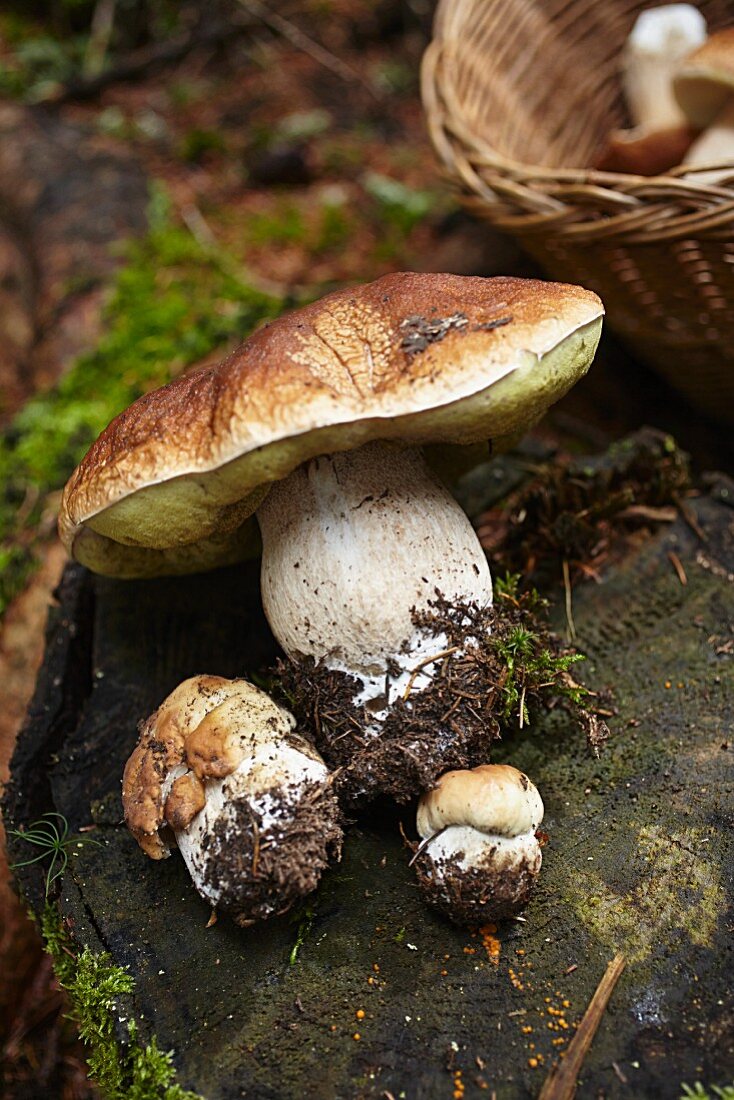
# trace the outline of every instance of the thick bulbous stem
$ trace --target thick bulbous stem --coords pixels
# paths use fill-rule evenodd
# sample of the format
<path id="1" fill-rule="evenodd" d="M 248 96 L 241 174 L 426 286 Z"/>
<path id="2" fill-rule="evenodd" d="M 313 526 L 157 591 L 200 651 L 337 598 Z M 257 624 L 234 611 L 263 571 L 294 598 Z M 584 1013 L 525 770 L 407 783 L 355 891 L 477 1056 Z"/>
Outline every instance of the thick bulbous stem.
<path id="1" fill-rule="evenodd" d="M 406 669 L 440 651 L 446 640 L 415 627 L 414 612 L 429 612 L 438 595 L 451 602 L 486 606 L 492 598 L 491 579 L 485 555 L 465 513 L 427 466 L 420 451 L 383 443 L 371 443 L 353 451 L 314 458 L 273 486 L 257 513 L 263 537 L 262 594 L 265 611 L 276 638 L 290 657 L 310 656 L 333 669 L 348 672 L 365 682 L 382 683 L 389 669 L 394 677 L 396 664 Z"/>
<path id="2" fill-rule="evenodd" d="M 282 912 L 315 889 L 328 862 L 339 855 L 341 844 L 340 816 L 326 766 L 291 735 L 291 741 L 276 741 L 262 747 L 225 778 L 207 780 L 204 807 L 184 829 L 175 831 L 177 845 L 200 896 L 230 914 L 236 923 L 246 925 Z"/>

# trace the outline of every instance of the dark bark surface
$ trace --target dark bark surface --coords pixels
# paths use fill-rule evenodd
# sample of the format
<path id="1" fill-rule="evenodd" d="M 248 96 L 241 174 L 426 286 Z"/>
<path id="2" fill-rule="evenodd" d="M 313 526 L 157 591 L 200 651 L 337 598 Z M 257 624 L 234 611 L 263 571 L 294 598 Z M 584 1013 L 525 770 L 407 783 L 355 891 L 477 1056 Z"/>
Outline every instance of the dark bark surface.
<path id="1" fill-rule="evenodd" d="M 319 1097 L 443 1098 L 452 1094 L 459 1069 L 467 1097 L 530 1098 L 567 1042 L 615 950 L 629 960 L 583 1070 L 578 1097 L 680 1097 L 682 1083 L 728 1084 L 734 1078 L 731 915 L 734 656 L 729 652 L 734 620 L 734 518 L 730 488 L 691 503 L 708 539 L 703 543 L 682 520 L 664 529 L 595 584 L 590 582 L 573 593 L 579 647 L 589 658 L 580 674 L 591 687 L 613 686 L 619 715 L 611 720 L 613 738 L 597 761 L 559 710 L 506 741 L 496 755 L 529 773 L 545 797 L 548 840 L 538 889 L 522 919 L 499 927 L 499 955 L 490 938 L 453 928 L 422 904 L 398 829 L 399 816 L 412 836 L 412 813 L 374 809 L 350 830 L 342 863 L 325 877 L 308 913 L 242 931 L 224 917 L 207 929 L 210 912 L 191 887 L 180 858 L 152 863 L 121 826 L 120 774 L 136 739 L 136 726 L 182 678 L 202 671 L 238 676 L 268 664 L 277 651 L 261 612 L 256 564 L 199 577 L 127 584 L 92 578 L 78 567 L 68 567 L 50 623 L 47 654 L 34 703 L 16 752 L 5 811 L 16 827 L 56 809 L 77 829 L 94 821 L 105 848 L 81 848 L 63 882 L 60 904 L 78 942 L 109 953 L 136 977 L 135 1012 L 143 1036 L 156 1033 L 160 1048 L 173 1050 L 180 1082 L 211 1100 Z M 35 907 L 42 905 L 42 876 L 29 867 L 20 883 Z M 672 550 L 684 567 L 685 586 L 668 557 Z M 295 963 L 289 957 L 299 932 L 302 940 Z"/>

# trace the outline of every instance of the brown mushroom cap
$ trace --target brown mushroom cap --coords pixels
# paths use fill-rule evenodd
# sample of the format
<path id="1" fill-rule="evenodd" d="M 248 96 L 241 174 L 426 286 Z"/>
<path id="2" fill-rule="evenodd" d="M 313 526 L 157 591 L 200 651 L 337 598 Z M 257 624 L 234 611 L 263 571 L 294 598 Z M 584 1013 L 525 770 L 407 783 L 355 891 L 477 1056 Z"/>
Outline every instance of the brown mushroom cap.
<path id="1" fill-rule="evenodd" d="M 74 557 L 98 572 L 127 577 L 195 571 L 245 558 L 251 533 L 248 521 L 274 480 L 282 479 L 305 461 L 320 454 L 352 449 L 374 439 L 398 439 L 418 445 L 432 442 L 464 445 L 525 430 L 589 368 L 599 337 L 603 308 L 597 295 L 576 286 L 531 280 L 400 273 L 332 294 L 261 329 L 219 365 L 193 372 L 142 398 L 115 419 L 94 444 L 65 487 L 59 523 L 61 538 Z"/>
<path id="2" fill-rule="evenodd" d="M 734 26 L 714 34 L 682 63 L 674 78 L 674 91 L 679 104 L 693 126 L 702 129 L 710 125 L 734 93 Z"/>
<path id="3" fill-rule="evenodd" d="M 682 162 L 696 135 L 696 131 L 691 126 L 680 126 L 661 130 L 650 130 L 640 127 L 627 130 L 615 130 L 609 134 L 606 144 L 593 165 L 600 170 L 647 176 L 652 176 L 665 173 Z"/>

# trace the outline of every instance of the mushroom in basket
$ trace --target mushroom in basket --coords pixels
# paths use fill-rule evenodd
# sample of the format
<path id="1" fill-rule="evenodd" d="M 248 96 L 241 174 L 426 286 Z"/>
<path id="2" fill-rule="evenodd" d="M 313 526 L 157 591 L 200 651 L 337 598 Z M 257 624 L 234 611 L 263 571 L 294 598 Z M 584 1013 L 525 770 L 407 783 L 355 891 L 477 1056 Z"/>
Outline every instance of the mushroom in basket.
<path id="1" fill-rule="evenodd" d="M 665 172 L 681 162 L 696 134 L 695 126 L 678 104 L 673 89 L 673 80 L 678 64 L 706 41 L 706 20 L 698 9 L 689 4 L 671 4 L 643 11 L 638 17 L 627 40 L 622 59 L 622 85 L 625 99 L 633 125 L 631 129 L 614 130 L 608 137 L 606 145 L 595 165 L 603 170 L 650 176 Z"/>
<path id="2" fill-rule="evenodd" d="M 716 33 L 679 66 L 674 81 L 674 90 L 681 108 L 694 126 L 703 131 L 687 152 L 682 162 L 691 168 L 710 167 L 708 171 L 698 170 L 690 176 L 698 182 L 715 185 L 734 179 L 734 26 Z"/>

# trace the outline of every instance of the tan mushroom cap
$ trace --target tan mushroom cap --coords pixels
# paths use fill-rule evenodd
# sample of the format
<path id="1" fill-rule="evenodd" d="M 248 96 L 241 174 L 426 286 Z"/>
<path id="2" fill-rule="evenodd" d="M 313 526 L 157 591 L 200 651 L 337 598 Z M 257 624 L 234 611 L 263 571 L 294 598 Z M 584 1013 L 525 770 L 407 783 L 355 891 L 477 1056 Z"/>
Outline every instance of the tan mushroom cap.
<path id="1" fill-rule="evenodd" d="M 164 806 L 163 815 L 166 822 L 176 831 L 186 828 L 197 814 L 203 809 L 206 803 L 206 795 L 203 783 L 194 773 L 190 772 L 179 776 L 174 780 Z"/>
<path id="2" fill-rule="evenodd" d="M 198 675 L 181 683 L 142 725 L 138 744 L 128 760 L 123 775 L 122 798 L 125 821 L 143 850 L 154 859 L 164 858 L 170 851 L 158 833 L 165 823 L 177 830 L 184 829 L 204 806 L 205 791 L 202 780 L 221 778 L 233 772 L 245 757 L 263 743 L 293 739 L 294 718 L 271 700 L 267 694 L 245 680 L 230 680 L 215 676 Z M 298 748 L 307 753 L 314 752 L 298 738 Z"/>
<path id="3" fill-rule="evenodd" d="M 681 64 L 674 78 L 674 91 L 679 104 L 693 126 L 702 129 L 710 125 L 734 93 L 734 26 L 714 34 Z"/>
<path id="4" fill-rule="evenodd" d="M 444 829 L 456 826 L 469 826 L 484 833 L 507 837 L 513 837 L 536 831 L 543 817 L 543 804 L 538 790 L 526 775 L 510 765 L 481 765 L 473 769 L 449 771 L 438 780 L 435 788 L 423 795 L 420 800 L 417 813 L 417 830 L 424 840 Z"/>
<path id="5" fill-rule="evenodd" d="M 532 280 L 401 273 L 330 295 L 263 328 L 218 365 L 188 374 L 137 401 L 110 424 L 85 457 L 65 487 L 59 522 L 61 538 L 73 556 L 97 572 L 127 577 L 198 571 L 247 557 L 251 517 L 274 480 L 282 479 L 303 462 L 324 453 L 349 450 L 375 439 L 396 439 L 418 445 L 435 442 L 465 445 L 526 430 L 589 368 L 600 334 L 603 307 L 597 295 L 576 286 Z"/>

